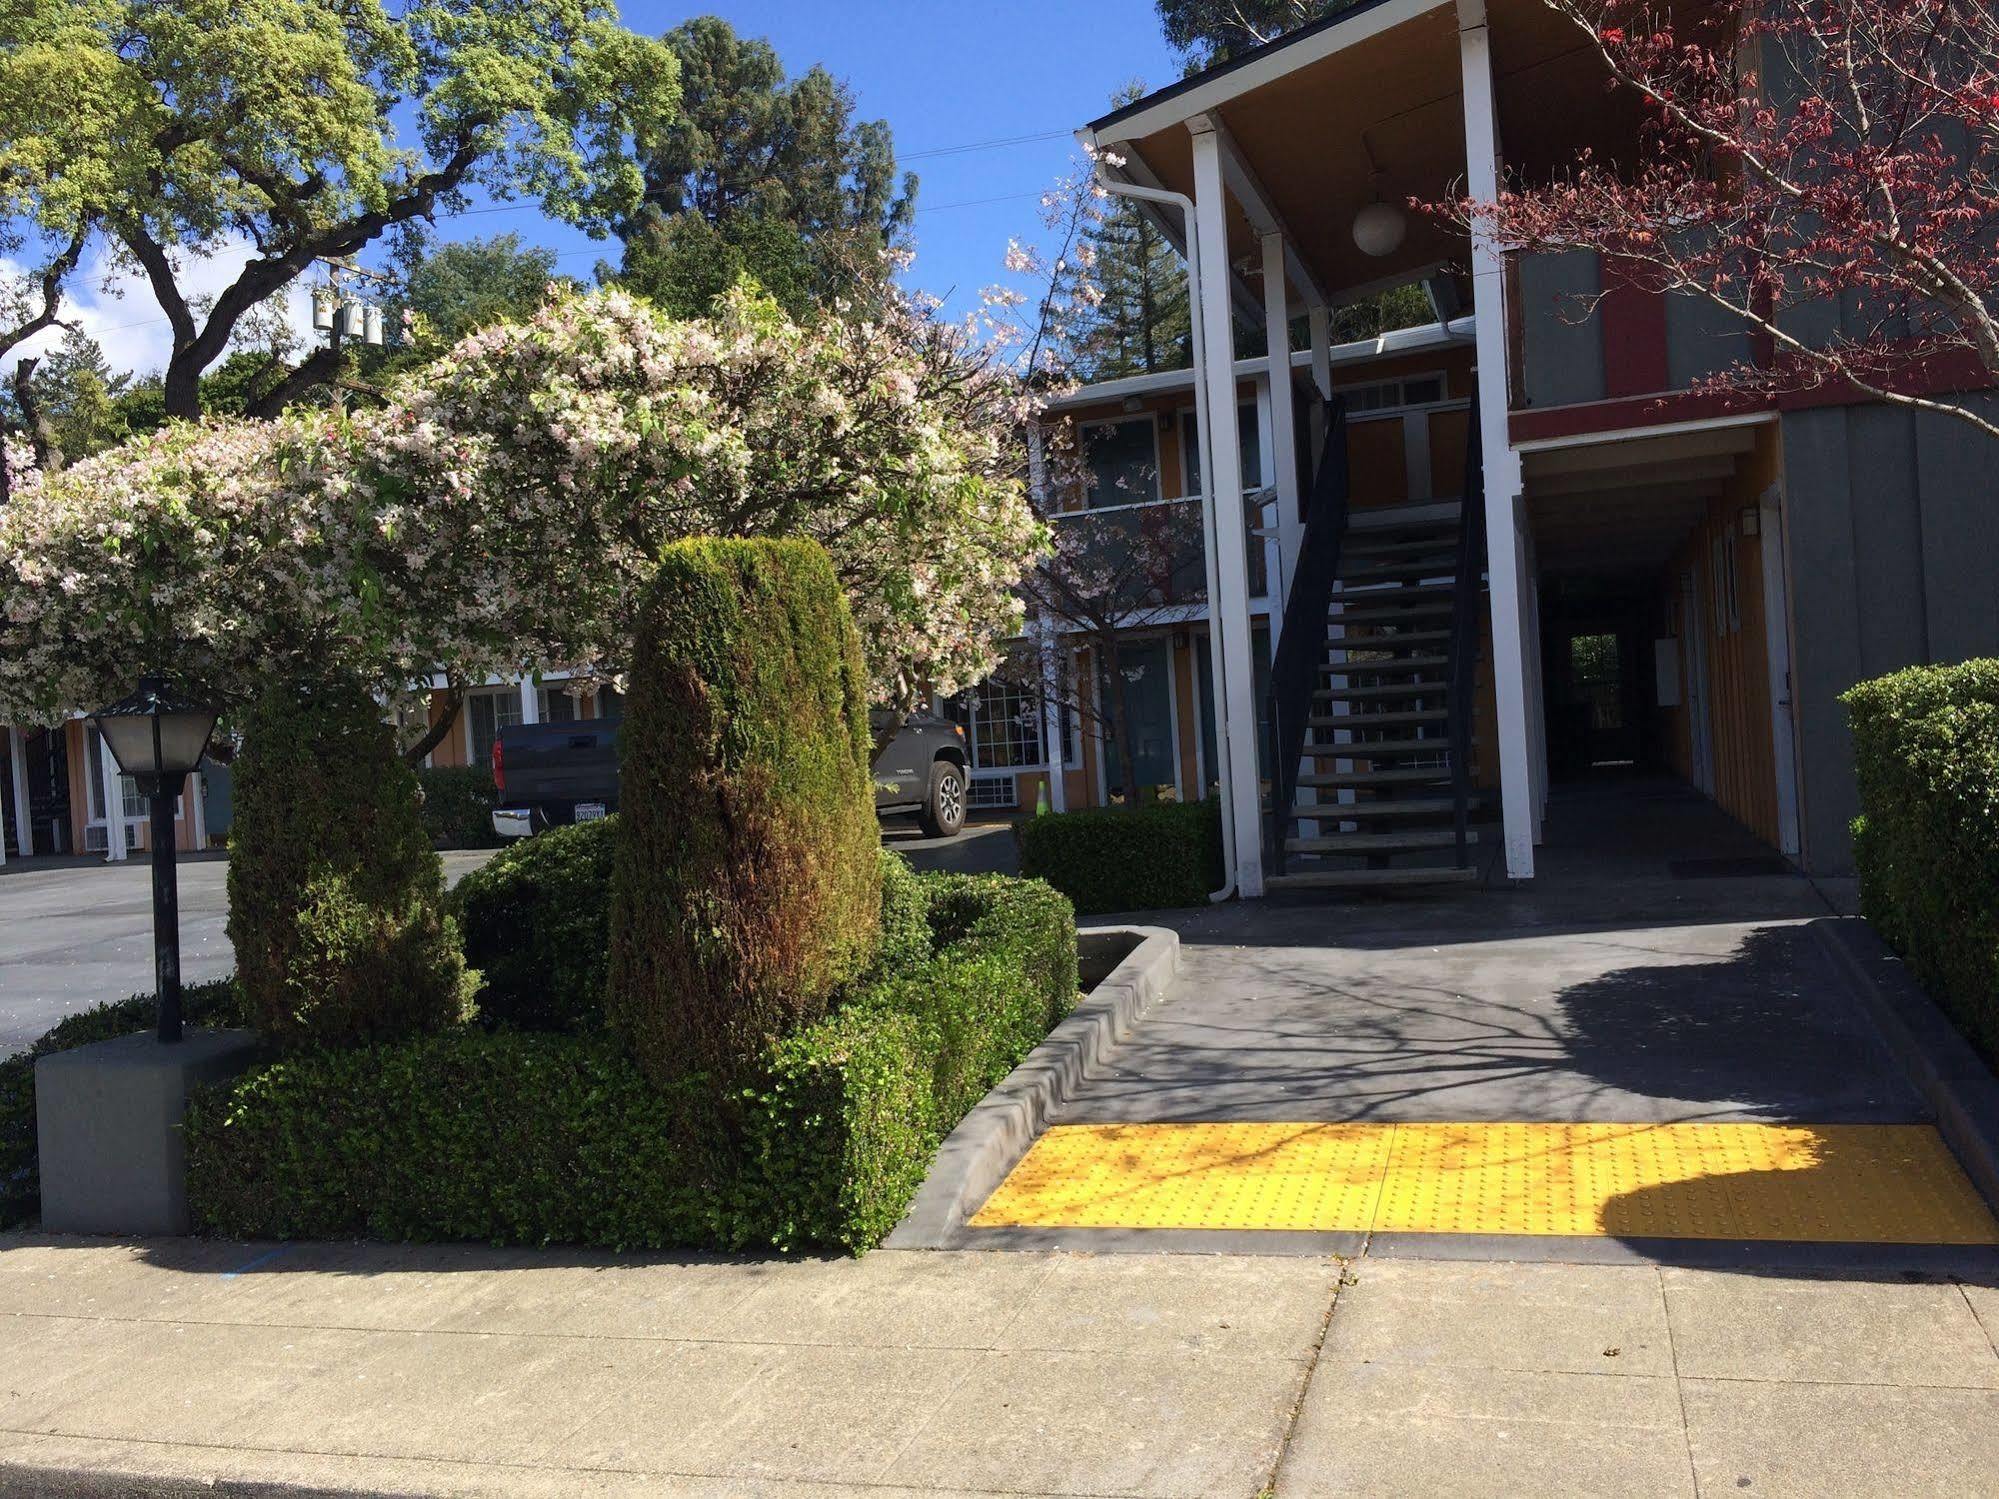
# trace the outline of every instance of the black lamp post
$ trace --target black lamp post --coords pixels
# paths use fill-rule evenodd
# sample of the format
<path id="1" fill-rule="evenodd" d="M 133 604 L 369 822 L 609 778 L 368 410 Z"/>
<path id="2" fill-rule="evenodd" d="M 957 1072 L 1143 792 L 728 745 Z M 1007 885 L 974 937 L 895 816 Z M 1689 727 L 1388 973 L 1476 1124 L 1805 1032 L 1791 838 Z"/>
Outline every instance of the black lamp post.
<path id="1" fill-rule="evenodd" d="M 158 1039 L 165 1044 L 182 1040 L 181 995 L 173 807 L 187 776 L 199 767 L 217 719 L 216 712 L 175 695 L 160 676 L 141 677 L 137 691 L 91 716 L 122 773 L 132 777 L 141 793 L 150 798 L 152 874 L 158 1006 Z M 115 792 L 107 787 L 107 810 Z"/>

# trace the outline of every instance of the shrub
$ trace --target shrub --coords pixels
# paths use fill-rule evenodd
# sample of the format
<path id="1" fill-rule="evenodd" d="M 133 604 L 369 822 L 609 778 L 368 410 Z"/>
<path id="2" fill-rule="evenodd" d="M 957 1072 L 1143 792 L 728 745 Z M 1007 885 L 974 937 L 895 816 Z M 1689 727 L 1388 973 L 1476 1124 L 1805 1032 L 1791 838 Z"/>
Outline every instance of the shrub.
<path id="1" fill-rule="evenodd" d="M 880 852 L 881 877 L 880 936 L 877 970 L 891 973 L 914 967 L 930 959 L 934 946 L 929 919 L 929 888 L 924 878 L 916 874 L 901 855 L 886 849 Z"/>
<path id="2" fill-rule="evenodd" d="M 608 965 L 611 878 L 618 819 L 614 816 L 597 822 L 561 827 L 518 842 L 460 880 L 447 901 L 463 936 L 467 964 L 478 971 L 483 985 L 477 996 L 481 1019 L 527 1030 L 600 1030 Z"/>
<path id="3" fill-rule="evenodd" d="M 532 1244 L 571 1242 L 631 1248 L 701 1243 L 710 1238 L 714 1185 L 688 1169 L 678 1144 L 676 1103 L 645 1080 L 613 1038 L 482 1031 L 472 1028 L 360 1048 L 300 1054 L 246 1075 L 227 1086 L 197 1091 L 186 1116 L 189 1203 L 198 1229 L 232 1235 L 286 1238 L 462 1239 Z"/>
<path id="4" fill-rule="evenodd" d="M 493 828 L 491 814 L 496 802 L 496 792 L 490 771 L 483 767 L 420 767 L 416 772 L 421 792 L 422 822 L 433 847 L 441 849 L 479 849 L 500 847 L 505 841 Z"/>
<path id="5" fill-rule="evenodd" d="M 621 738 L 621 829 L 615 863 L 608 1015 L 648 1074 L 663 1082 L 697 1071 L 734 1078 L 774 1040 L 822 1016 L 831 996 L 872 964 L 878 944 L 880 862 L 870 774 L 864 666 L 847 604 L 823 549 L 806 541 L 694 540 L 667 547 L 640 617 Z"/>
<path id="6" fill-rule="evenodd" d="M 1045 1005 L 1044 1032 L 1072 1011 L 1078 996 L 1078 965 L 1075 908 L 1067 897 L 1044 882 L 993 875 L 935 874 L 923 878 L 933 944 L 938 950 L 997 954 L 1021 968 Z"/>
<path id="7" fill-rule="evenodd" d="M 1999 1064 L 1999 659 L 1952 666 L 1914 668 L 1856 686 L 1843 696 L 1854 732 L 1862 816 L 1853 827 L 1863 913 L 1986 1058 Z"/>
<path id="8" fill-rule="evenodd" d="M 1081 914 L 1205 905 L 1208 893 L 1222 885 L 1224 874 L 1218 803 L 1211 801 L 1152 805 L 1126 810 L 1092 810 L 1037 816 L 1015 825 L 1022 875 L 1044 880 L 1070 898 Z"/>
<path id="9" fill-rule="evenodd" d="M 609 1036 L 469 1030 L 289 1058 L 198 1099 L 188 1115 L 189 1191 L 197 1222 L 208 1230 L 250 1236 L 473 1238 L 507 1242 L 583 1242 L 616 1246 L 823 1247 L 861 1251 L 881 1241 L 906 1209 L 944 1135 L 1047 1034 L 1053 986 L 1068 985 L 1059 1012 L 1074 1000 L 1074 926 L 1054 932 L 1067 903 L 1052 891 L 1001 878 L 914 877 L 888 872 L 886 906 L 920 899 L 955 945 L 848 987 L 842 1008 L 766 1046 L 719 1110 L 700 1077 L 657 1091 Z M 910 949 L 931 939 L 892 919 Z"/>
<path id="10" fill-rule="evenodd" d="M 465 1016 L 470 986 L 455 928 L 443 912 L 442 866 L 422 827 L 415 775 L 402 759 L 377 704 L 357 685 L 339 682 L 299 691 L 282 685 L 266 693 L 250 715 L 244 749 L 234 762 L 235 812 L 228 876 L 229 928 L 247 1011 L 259 1030 L 282 1045 L 336 1044 L 440 1027 Z"/>
<path id="11" fill-rule="evenodd" d="M 107 1003 L 66 1017 L 24 1051 L 0 1060 L 0 1229 L 15 1227 L 33 1217 L 40 1209 L 34 1065 L 38 1058 L 121 1036 L 153 1030 L 157 1020 L 157 997 L 146 993 Z M 183 1018 L 188 1026 L 233 1026 L 243 1024 L 242 1004 L 231 979 L 183 986 Z"/>

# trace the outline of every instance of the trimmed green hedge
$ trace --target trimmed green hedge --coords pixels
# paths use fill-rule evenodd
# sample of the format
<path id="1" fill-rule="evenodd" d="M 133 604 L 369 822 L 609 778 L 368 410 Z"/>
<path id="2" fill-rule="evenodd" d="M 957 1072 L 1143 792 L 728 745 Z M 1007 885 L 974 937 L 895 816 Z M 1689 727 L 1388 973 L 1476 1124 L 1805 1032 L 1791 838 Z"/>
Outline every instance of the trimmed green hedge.
<path id="1" fill-rule="evenodd" d="M 478 1238 L 498 1242 L 578 1242 L 623 1247 L 826 1247 L 858 1252 L 879 1243 L 905 1210 L 944 1135 L 1075 1003 L 1075 936 L 1066 901 L 1050 890 L 996 877 L 914 876 L 886 867 L 884 905 L 903 909 L 885 922 L 915 961 L 848 987 L 836 1011 L 767 1047 L 719 1111 L 698 1074 L 661 1092 L 609 1037 L 468 1029 L 362 1049 L 293 1056 L 197 1099 L 188 1116 L 189 1193 L 197 1221 L 205 1230 L 254 1237 Z M 946 938 L 935 955 L 908 919 L 912 903 L 925 926 Z"/>
<path id="2" fill-rule="evenodd" d="M 25 1051 L 0 1061 L 0 1230 L 28 1222 L 39 1210 L 38 1142 L 35 1107 L 34 1062 L 39 1058 L 108 1039 L 153 1030 L 157 1015 L 157 996 L 145 994 L 107 1003 L 66 1017 Z M 242 1003 L 231 978 L 188 985 L 183 988 L 183 1018 L 188 1026 L 238 1026 L 244 1023 Z"/>
<path id="3" fill-rule="evenodd" d="M 1209 893 L 1222 885 L 1224 874 L 1218 800 L 1157 804 L 1130 809 L 1090 810 L 1025 818 L 1014 826 L 1022 875 L 1043 880 L 1071 899 L 1080 914 L 1205 905 Z"/>
<path id="4" fill-rule="evenodd" d="M 198 1230 L 249 1237 L 300 1238 L 464 1239 L 506 1243 L 582 1242 L 630 1249 L 698 1243 L 705 1237 L 713 1185 L 683 1167 L 675 1100 L 651 1086 L 610 1036 L 558 1036 L 467 1028 L 368 1047 L 301 1054 L 262 1068 L 223 1088 L 197 1091 L 186 1116 L 189 1202 Z"/>
<path id="5" fill-rule="evenodd" d="M 493 828 L 491 815 L 498 798 L 490 771 L 483 767 L 421 767 L 415 772 L 422 791 L 421 817 L 434 848 L 442 849 L 481 849 L 501 847 L 506 841 Z"/>
<path id="6" fill-rule="evenodd" d="M 1853 829 L 1863 913 L 1989 1062 L 1999 1065 L 1999 660 L 1977 660 L 1954 666 L 1913 668 L 1856 686 L 1844 695 L 1854 734 L 1862 812 Z"/>
<path id="7" fill-rule="evenodd" d="M 601 1030 L 608 968 L 609 917 L 617 817 L 557 828 L 514 844 L 462 878 L 446 899 L 463 935 L 467 965 L 479 972 L 482 982 L 476 998 L 481 1020 L 527 1030 Z"/>
<path id="8" fill-rule="evenodd" d="M 879 835 L 870 770 L 865 665 L 847 601 L 824 548 L 805 540 L 724 540 L 700 538 L 667 545 L 640 615 L 620 736 L 622 831 L 617 841 L 606 1013 L 649 1075 L 662 1082 L 703 1071 L 719 1084 L 755 1063 L 771 1042 L 819 1019 L 841 989 L 871 969 L 878 952 Z"/>
<path id="9" fill-rule="evenodd" d="M 472 987 L 454 925 L 445 913 L 442 865 L 422 826 L 414 771 L 404 762 L 376 701 L 358 683 L 344 680 L 307 685 L 280 683 L 263 693 L 248 719 L 243 750 L 233 761 L 234 817 L 227 875 L 229 936 L 248 1013 L 261 1034 L 285 1048 L 340 1044 L 450 1027 L 467 1017 Z"/>

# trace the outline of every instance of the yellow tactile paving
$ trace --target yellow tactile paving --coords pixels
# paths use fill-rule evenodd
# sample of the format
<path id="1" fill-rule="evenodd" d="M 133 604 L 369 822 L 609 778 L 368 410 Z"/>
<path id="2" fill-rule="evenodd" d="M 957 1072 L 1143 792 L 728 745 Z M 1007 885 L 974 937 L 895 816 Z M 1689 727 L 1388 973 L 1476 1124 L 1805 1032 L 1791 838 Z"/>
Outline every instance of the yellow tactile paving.
<path id="1" fill-rule="evenodd" d="M 1430 1123 L 1370 1124 L 1210 1123 L 1058 1126 L 1044 1134 L 972 1220 L 972 1227 L 1065 1227 L 1371 1231 L 1888 1243 L 1999 1244 L 1999 1225 L 1933 1128 L 1923 1125 Z"/>

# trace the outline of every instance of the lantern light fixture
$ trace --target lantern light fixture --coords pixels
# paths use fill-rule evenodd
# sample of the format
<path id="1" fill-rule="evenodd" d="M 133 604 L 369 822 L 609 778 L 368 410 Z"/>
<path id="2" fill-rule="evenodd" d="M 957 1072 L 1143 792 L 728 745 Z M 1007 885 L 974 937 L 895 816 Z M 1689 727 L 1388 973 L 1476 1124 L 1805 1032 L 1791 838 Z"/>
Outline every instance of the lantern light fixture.
<path id="1" fill-rule="evenodd" d="M 142 676 L 136 692 L 100 710 L 90 718 L 120 769 L 152 803 L 150 829 L 159 1041 L 170 1044 L 182 1040 L 181 994 L 173 806 L 187 776 L 199 768 L 217 720 L 216 712 L 173 691 L 161 676 Z"/>

